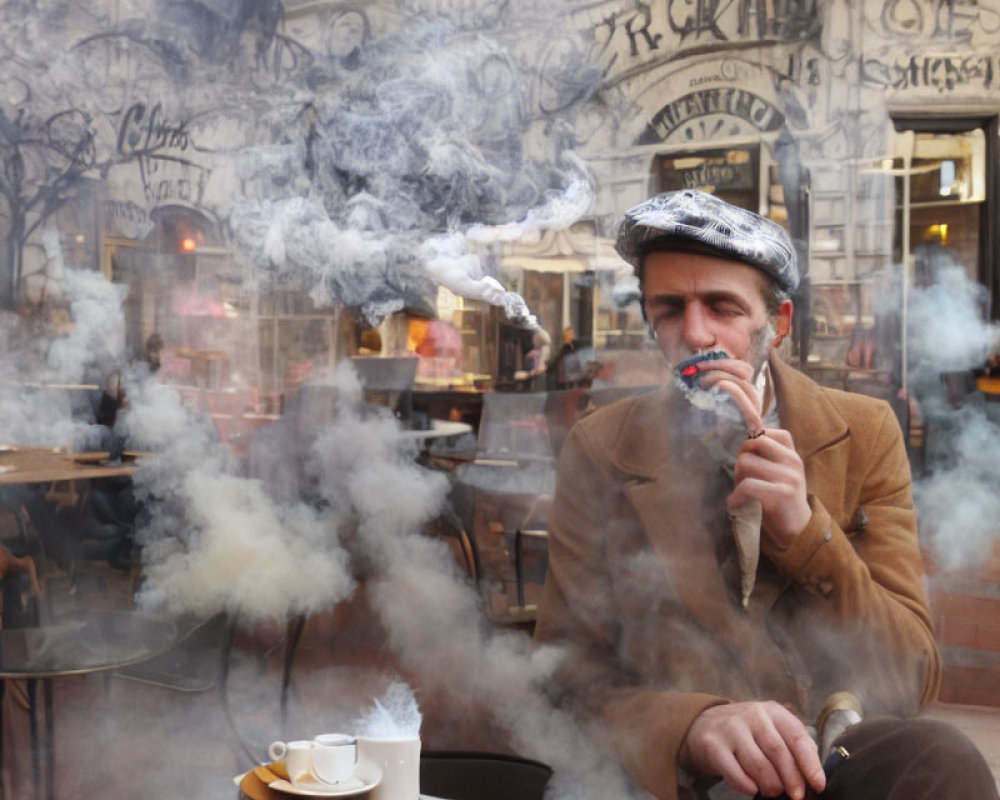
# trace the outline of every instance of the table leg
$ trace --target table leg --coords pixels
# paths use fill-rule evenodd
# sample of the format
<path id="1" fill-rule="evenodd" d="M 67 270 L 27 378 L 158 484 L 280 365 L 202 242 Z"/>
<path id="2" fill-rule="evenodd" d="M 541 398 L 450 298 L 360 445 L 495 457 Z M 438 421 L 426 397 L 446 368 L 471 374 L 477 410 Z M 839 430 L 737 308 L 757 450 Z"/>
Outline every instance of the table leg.
<path id="1" fill-rule="evenodd" d="M 3 800 L 5 795 L 4 784 L 4 769 L 5 763 L 3 745 L 3 728 L 4 724 L 3 705 L 5 701 L 6 687 L 6 681 L 0 678 L 0 800 Z"/>
<path id="2" fill-rule="evenodd" d="M 38 714 L 37 679 L 27 679 L 26 686 L 29 709 L 29 723 L 32 758 L 32 778 L 36 797 L 40 795 L 41 768 L 41 755 L 39 745 Z"/>

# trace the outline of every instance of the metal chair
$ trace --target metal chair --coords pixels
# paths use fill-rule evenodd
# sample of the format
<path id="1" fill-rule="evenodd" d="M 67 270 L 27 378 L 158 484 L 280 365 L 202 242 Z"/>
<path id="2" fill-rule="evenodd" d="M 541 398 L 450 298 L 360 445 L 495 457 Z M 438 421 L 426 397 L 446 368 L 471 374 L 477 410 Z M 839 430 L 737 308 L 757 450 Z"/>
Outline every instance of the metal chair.
<path id="1" fill-rule="evenodd" d="M 34 558 L 30 555 L 16 556 L 8 548 L 0 543 L 0 624 L 3 628 L 32 627 L 39 625 L 42 590 Z M 28 679 L 25 683 L 24 692 L 21 702 L 25 703 L 29 718 L 32 759 L 32 773 L 35 787 L 40 785 L 41 772 L 37 688 L 36 679 Z M 24 516 L 8 510 L 0 512 L 14 522 L 23 542 L 9 542 L 11 546 L 26 545 Z M 20 687 L 6 680 L 0 680 L 0 709 L 6 691 L 11 690 L 20 693 Z M 0 712 L 0 771 L 4 762 L 3 718 Z M 44 691 L 51 693 L 50 683 L 46 680 L 43 684 Z M 0 798 L 4 797 L 3 782 L 0 779 Z"/>

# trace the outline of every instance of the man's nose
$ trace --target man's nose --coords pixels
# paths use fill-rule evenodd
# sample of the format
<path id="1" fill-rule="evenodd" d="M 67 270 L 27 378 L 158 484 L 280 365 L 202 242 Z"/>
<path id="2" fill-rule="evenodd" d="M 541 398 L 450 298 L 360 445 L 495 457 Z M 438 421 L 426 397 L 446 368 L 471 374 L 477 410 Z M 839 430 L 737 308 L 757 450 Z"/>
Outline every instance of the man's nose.
<path id="1" fill-rule="evenodd" d="M 715 337 L 710 325 L 706 309 L 698 303 L 688 303 L 685 308 L 683 334 L 686 345 L 694 352 L 708 348 L 715 344 Z"/>

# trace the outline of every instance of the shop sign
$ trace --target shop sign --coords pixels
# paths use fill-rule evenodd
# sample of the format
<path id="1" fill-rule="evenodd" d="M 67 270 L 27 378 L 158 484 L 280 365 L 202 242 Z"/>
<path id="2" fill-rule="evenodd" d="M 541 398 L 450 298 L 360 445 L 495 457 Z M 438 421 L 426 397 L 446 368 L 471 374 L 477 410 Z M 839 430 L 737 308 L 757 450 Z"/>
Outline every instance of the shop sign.
<path id="1" fill-rule="evenodd" d="M 704 143 L 730 138 L 758 138 L 760 134 L 780 130 L 786 120 L 773 90 L 773 79 L 761 67 L 736 59 L 724 59 L 685 67 L 664 76 L 636 99 L 652 113 L 643 129 L 636 131 L 633 140 L 637 145 Z M 663 97 L 660 93 L 669 89 L 682 93 Z"/>
<path id="2" fill-rule="evenodd" d="M 784 121 L 784 116 L 778 108 L 760 96 L 746 89 L 733 87 L 701 89 L 681 97 L 662 107 L 655 115 L 637 141 L 641 145 L 660 143 L 668 139 L 676 131 L 697 118 L 715 120 L 712 126 L 718 130 L 708 130 L 702 125 L 688 137 L 692 140 L 709 140 L 720 132 L 725 124 L 724 117 L 735 117 L 762 132 L 771 132 L 779 129 Z"/>
<path id="3" fill-rule="evenodd" d="M 132 201 L 108 198 L 103 201 L 103 218 L 106 231 L 110 235 L 139 240 L 145 238 L 154 227 L 147 209 Z"/>
<path id="4" fill-rule="evenodd" d="M 748 160 L 741 163 L 731 163 L 721 160 L 706 160 L 700 164 L 687 168 L 675 166 L 674 171 L 677 178 L 685 188 L 700 189 L 711 187 L 715 190 L 745 190 L 756 189 L 756 177 L 754 167 Z"/>

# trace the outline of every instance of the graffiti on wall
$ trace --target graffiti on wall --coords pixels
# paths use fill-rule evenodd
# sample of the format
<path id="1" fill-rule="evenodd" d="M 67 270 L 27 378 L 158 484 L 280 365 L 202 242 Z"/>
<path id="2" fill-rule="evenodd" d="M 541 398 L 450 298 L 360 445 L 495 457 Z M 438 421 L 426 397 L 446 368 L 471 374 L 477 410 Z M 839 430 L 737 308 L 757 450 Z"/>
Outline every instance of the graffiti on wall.
<path id="1" fill-rule="evenodd" d="M 1000 57 L 992 53 L 965 55 L 943 54 L 908 55 L 899 54 L 886 60 L 867 58 L 861 60 L 861 78 L 866 84 L 891 90 L 931 90 L 938 93 L 948 93 L 965 90 L 974 92 L 997 89 L 997 78 L 1000 73 Z"/>
<path id="2" fill-rule="evenodd" d="M 886 0 L 879 9 L 878 4 L 866 4 L 865 12 L 872 28 L 887 36 L 897 39 L 919 41 L 943 40 L 956 44 L 971 44 L 980 34 L 991 35 L 1000 32 L 1000 12 L 981 0 Z"/>
<path id="3" fill-rule="evenodd" d="M 658 64 L 669 58 L 730 50 L 747 44 L 800 42 L 812 37 L 817 31 L 819 12 L 817 0 L 788 0 L 778 3 L 749 0 L 652 0 L 648 3 L 608 4 L 597 11 L 589 10 L 591 39 L 594 43 L 595 57 L 610 82 L 626 78 L 638 71 Z"/>
<path id="4" fill-rule="evenodd" d="M 180 203 L 197 207 L 202 205 L 211 170 L 199 164 L 189 156 L 195 147 L 187 121 L 169 119 L 160 103 L 136 102 L 128 108 L 122 116 L 118 131 L 117 150 L 124 160 L 135 161 L 138 165 L 145 202 L 151 206 Z"/>

